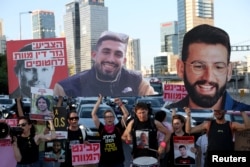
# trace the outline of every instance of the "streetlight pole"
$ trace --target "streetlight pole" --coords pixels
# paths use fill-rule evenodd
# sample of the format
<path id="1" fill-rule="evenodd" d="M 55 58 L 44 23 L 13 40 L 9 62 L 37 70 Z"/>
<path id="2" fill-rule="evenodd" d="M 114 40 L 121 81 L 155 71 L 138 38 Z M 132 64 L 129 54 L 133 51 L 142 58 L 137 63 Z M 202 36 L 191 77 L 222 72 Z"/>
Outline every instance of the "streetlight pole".
<path id="1" fill-rule="evenodd" d="M 22 32 L 21 19 L 21 15 L 24 14 L 31 14 L 32 12 L 33 11 L 29 11 L 25 12 L 20 12 L 19 15 L 19 19 L 20 33 L 20 41 L 22 38 Z"/>

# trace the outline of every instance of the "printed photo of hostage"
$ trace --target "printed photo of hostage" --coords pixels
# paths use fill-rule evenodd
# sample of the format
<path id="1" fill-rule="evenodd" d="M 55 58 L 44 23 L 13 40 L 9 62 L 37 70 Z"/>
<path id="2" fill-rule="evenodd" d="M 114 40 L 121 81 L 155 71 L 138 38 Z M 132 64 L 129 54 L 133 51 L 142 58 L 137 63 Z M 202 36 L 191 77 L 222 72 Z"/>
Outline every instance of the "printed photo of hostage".
<path id="1" fill-rule="evenodd" d="M 170 104 L 167 108 L 181 108 L 188 107 L 191 109 L 212 108 L 215 110 L 231 110 L 250 111 L 250 105 L 242 103 L 232 98 L 226 89 L 227 87 L 227 82 L 231 81 L 233 67 L 230 61 L 231 49 L 229 34 L 222 29 L 207 24 L 203 24 L 195 27 L 186 33 L 183 40 L 183 43 L 181 59 L 177 60 L 177 72 L 178 76 L 184 80 L 184 84 L 187 91 L 188 95 L 181 100 L 175 103 Z"/>
<path id="2" fill-rule="evenodd" d="M 138 138 L 137 143 L 137 148 L 148 148 L 149 147 L 148 140 L 148 132 L 147 131 L 143 131 L 137 130 L 136 132 L 137 140 Z"/>
<path id="3" fill-rule="evenodd" d="M 8 66 L 9 93 L 11 98 L 26 97 L 31 97 L 31 87 L 44 88 L 48 89 L 53 88 L 55 83 L 59 80 L 66 78 L 68 76 L 66 64 L 66 57 L 64 47 L 64 39 L 47 39 L 15 41 L 7 41 L 8 50 L 7 48 Z M 60 73 L 60 75 L 54 75 Z"/>
<path id="4" fill-rule="evenodd" d="M 49 89 L 41 89 L 32 87 L 31 92 L 32 90 L 32 103 L 31 108 L 30 119 L 35 120 L 48 120 L 53 119 L 54 114 L 53 113 L 53 96 L 49 93 L 53 94 L 53 90 Z M 41 93 L 41 92 L 47 92 L 47 94 Z M 38 91 L 42 91 L 40 92 Z"/>
<path id="5" fill-rule="evenodd" d="M 48 161 L 53 162 L 53 167 L 60 167 L 60 163 L 63 162 L 65 162 L 65 147 L 66 139 L 60 139 L 62 140 L 55 139 L 55 140 L 47 142 L 46 141 L 45 157 L 44 161 Z"/>
<path id="6" fill-rule="evenodd" d="M 143 79 L 142 74 L 136 71 L 126 69 L 125 67 L 127 58 L 126 59 L 126 54 L 129 36 L 124 34 L 106 31 L 101 34 L 101 35 L 96 44 L 96 47 L 92 54 L 92 60 L 95 62 L 91 69 L 78 73 L 55 84 L 54 91 L 54 95 L 63 97 L 66 96 L 74 97 L 85 96 L 93 96 L 98 97 L 100 93 L 104 96 L 111 96 L 115 97 L 126 96 L 135 96 L 154 95 L 154 88 L 150 86 L 149 82 Z"/>
<path id="7" fill-rule="evenodd" d="M 180 155 L 179 156 L 175 158 L 175 165 L 182 165 L 195 164 L 195 161 L 194 156 L 193 158 L 190 154 L 189 156 L 187 148 L 185 145 L 179 145 L 178 149 L 179 153 L 179 154 L 177 152 L 177 150 L 175 150 L 175 155 Z"/>

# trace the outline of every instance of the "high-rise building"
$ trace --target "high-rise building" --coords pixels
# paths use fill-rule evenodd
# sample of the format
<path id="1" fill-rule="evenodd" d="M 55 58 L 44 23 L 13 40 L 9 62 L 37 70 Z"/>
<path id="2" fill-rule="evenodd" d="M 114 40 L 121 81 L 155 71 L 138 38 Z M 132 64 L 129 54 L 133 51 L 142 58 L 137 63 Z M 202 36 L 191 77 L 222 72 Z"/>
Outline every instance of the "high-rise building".
<path id="1" fill-rule="evenodd" d="M 80 54 L 81 54 L 79 62 L 81 62 L 80 67 L 81 65 L 81 71 L 84 70 L 89 69 L 92 67 L 93 63 L 91 56 L 92 51 L 95 49 L 96 42 L 103 31 L 108 30 L 108 8 L 104 6 L 104 0 L 80 0 L 79 2 L 80 16 L 80 35 L 81 41 Z"/>
<path id="2" fill-rule="evenodd" d="M 6 50 L 6 36 L 4 35 L 3 26 L 3 21 L 4 20 L 0 19 L 0 54 L 5 54 Z"/>
<path id="3" fill-rule="evenodd" d="M 181 51 L 183 38 L 185 33 L 194 27 L 201 24 L 205 24 L 214 25 L 214 5 L 213 0 L 178 0 L 177 6 L 178 10 L 178 24 L 179 44 L 179 51 Z M 179 56 L 180 54 L 182 52 L 179 52 Z"/>
<path id="4" fill-rule="evenodd" d="M 80 19 L 79 6 L 79 2 L 75 1 L 73 2 L 71 2 L 65 5 L 66 7 L 66 13 L 64 16 L 64 32 L 66 40 L 67 56 L 69 71 L 69 75 L 72 75 L 81 71 L 80 51 Z"/>
<path id="5" fill-rule="evenodd" d="M 4 20 L 0 19 L 0 36 L 2 36 L 4 32 L 3 31 L 3 21 Z"/>
<path id="6" fill-rule="evenodd" d="M 127 49 L 126 56 L 126 68 L 132 70 L 141 71 L 141 61 L 140 56 L 141 58 L 140 53 L 140 40 L 138 39 L 133 39 L 129 38 Z"/>
<path id="7" fill-rule="evenodd" d="M 53 38 L 56 37 L 55 32 L 55 19 L 54 12 L 45 10 L 35 10 L 37 11 L 32 11 L 32 29 L 33 39 L 49 38 Z"/>
<path id="8" fill-rule="evenodd" d="M 171 52 L 175 54 L 178 54 L 178 25 L 177 21 L 173 21 L 171 22 L 167 22 L 161 23 L 160 27 L 161 45 L 161 52 Z"/>

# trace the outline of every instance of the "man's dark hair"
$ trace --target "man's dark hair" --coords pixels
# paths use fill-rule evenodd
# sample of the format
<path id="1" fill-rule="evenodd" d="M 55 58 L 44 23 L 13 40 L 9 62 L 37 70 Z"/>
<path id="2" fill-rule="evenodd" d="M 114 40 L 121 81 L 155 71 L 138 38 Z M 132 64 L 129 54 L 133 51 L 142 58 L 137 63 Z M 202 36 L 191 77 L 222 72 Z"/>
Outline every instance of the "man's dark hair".
<path id="1" fill-rule="evenodd" d="M 230 43 L 230 39 L 228 33 L 221 29 L 210 25 L 204 24 L 203 24 L 195 27 L 188 32 L 184 35 L 182 51 L 182 61 L 184 62 L 187 60 L 189 52 L 189 45 L 195 43 L 217 44 L 221 44 L 227 48 L 228 54 L 228 62 L 230 61 L 231 47 Z"/>
<path id="2" fill-rule="evenodd" d="M 38 107 L 38 101 L 41 99 L 45 100 L 47 105 L 48 110 L 50 107 L 50 100 L 44 96 L 39 96 L 36 101 L 36 107 Z"/>
<path id="3" fill-rule="evenodd" d="M 155 113 L 155 119 L 159 121 L 160 122 L 164 121 L 164 120 L 166 116 L 166 112 L 161 110 Z"/>
<path id="4" fill-rule="evenodd" d="M 117 33 L 109 31 L 104 31 L 101 35 L 96 44 L 96 46 L 95 50 L 99 50 L 98 49 L 101 45 L 103 41 L 111 40 L 114 41 L 120 42 L 126 45 L 126 47 L 128 43 L 128 39 L 129 37 L 127 35 L 119 33 Z"/>
<path id="5" fill-rule="evenodd" d="M 186 149 L 186 146 L 184 145 L 179 145 L 179 149 L 182 148 Z"/>

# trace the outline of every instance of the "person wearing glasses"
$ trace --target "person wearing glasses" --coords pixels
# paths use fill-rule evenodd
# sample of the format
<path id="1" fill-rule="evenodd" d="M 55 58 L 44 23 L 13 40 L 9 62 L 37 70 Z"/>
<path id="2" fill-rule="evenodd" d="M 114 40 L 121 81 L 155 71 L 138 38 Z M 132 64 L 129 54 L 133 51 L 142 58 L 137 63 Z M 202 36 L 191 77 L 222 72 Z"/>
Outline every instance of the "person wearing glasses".
<path id="1" fill-rule="evenodd" d="M 102 95 L 99 95 L 99 97 L 92 111 L 91 115 L 95 125 L 97 128 L 100 135 L 101 142 L 100 143 L 101 154 L 99 163 L 99 167 L 124 167 L 124 160 L 125 160 L 122 142 L 121 137 L 124 130 L 126 126 L 126 121 L 129 114 L 126 108 L 123 104 L 121 100 L 119 98 L 115 98 L 114 101 L 121 109 L 123 115 L 121 119 L 118 123 L 115 123 L 115 115 L 114 111 L 110 110 L 106 110 L 103 114 L 105 124 L 101 123 L 97 115 L 98 110 L 99 106 L 102 101 Z"/>
<path id="2" fill-rule="evenodd" d="M 77 112 L 74 110 L 72 110 L 68 112 L 67 117 L 68 124 L 68 128 L 67 133 L 68 131 L 68 136 L 66 144 L 66 151 L 65 162 L 61 163 L 61 167 L 73 167 L 72 162 L 72 157 L 71 146 L 74 144 L 88 144 L 86 131 L 80 128 L 78 123 L 79 119 Z"/>
<path id="3" fill-rule="evenodd" d="M 230 63 L 230 59 L 231 49 L 229 35 L 223 30 L 219 28 L 209 25 L 203 24 L 195 27 L 185 34 L 183 41 L 183 43 L 181 59 L 177 60 L 177 70 L 178 76 L 184 80 L 184 84 L 188 94 L 185 98 L 175 103 L 170 104 L 167 108 L 181 108 L 185 107 L 194 108 L 212 108 L 218 110 L 243 110 L 247 111 L 250 110 L 250 105 L 239 102 L 232 98 L 226 90 L 227 82 L 231 80 L 232 74 L 232 63 Z"/>
<path id="4" fill-rule="evenodd" d="M 42 133 L 36 134 L 35 128 L 29 118 L 25 116 L 22 116 L 18 118 L 18 126 L 20 126 L 21 127 L 23 131 L 21 135 L 19 136 L 14 136 L 13 139 L 13 144 L 14 156 L 17 162 L 17 163 L 16 167 L 39 167 L 39 144 L 44 141 L 47 141 L 55 139 L 56 137 L 55 129 L 52 120 L 48 120 L 50 128 L 50 132 L 51 133 L 47 134 Z"/>

